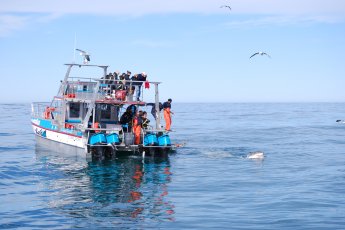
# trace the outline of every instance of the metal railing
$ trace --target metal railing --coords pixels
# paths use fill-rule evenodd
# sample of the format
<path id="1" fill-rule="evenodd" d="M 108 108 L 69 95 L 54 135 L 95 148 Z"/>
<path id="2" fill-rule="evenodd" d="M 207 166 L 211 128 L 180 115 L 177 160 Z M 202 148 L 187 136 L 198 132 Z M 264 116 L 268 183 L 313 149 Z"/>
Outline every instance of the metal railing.
<path id="1" fill-rule="evenodd" d="M 62 109 L 61 105 L 58 104 L 58 102 L 53 103 L 47 102 L 33 102 L 31 105 L 32 108 L 31 115 L 33 118 L 46 119 L 55 121 L 52 123 L 56 123 L 62 119 Z"/>
<path id="2" fill-rule="evenodd" d="M 141 81 L 111 80 L 99 79 L 83 78 L 70 77 L 68 81 L 62 84 L 65 84 L 64 89 L 62 93 L 64 98 L 73 98 L 83 100 L 93 100 L 95 92 L 97 95 L 95 100 L 114 100 L 131 102 L 137 100 L 136 95 L 140 94 L 139 100 L 143 101 L 143 91 L 145 82 Z M 118 90 L 125 94 L 124 98 L 120 96 L 122 95 L 117 95 Z M 97 82 L 101 83 L 97 90 Z M 150 85 L 155 82 L 149 82 Z M 85 81 L 87 79 L 90 81 Z M 140 93 L 137 91 L 140 90 Z"/>
<path id="3" fill-rule="evenodd" d="M 46 109 L 46 108 L 50 106 L 50 102 L 35 102 L 31 104 L 31 116 L 36 118 L 40 118 L 44 119 L 44 113 Z"/>

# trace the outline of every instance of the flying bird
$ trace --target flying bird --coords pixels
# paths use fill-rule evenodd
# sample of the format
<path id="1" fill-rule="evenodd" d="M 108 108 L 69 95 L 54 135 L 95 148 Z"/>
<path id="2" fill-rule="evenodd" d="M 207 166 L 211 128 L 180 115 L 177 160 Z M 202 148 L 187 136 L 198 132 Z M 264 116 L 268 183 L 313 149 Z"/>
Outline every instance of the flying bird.
<path id="1" fill-rule="evenodd" d="M 261 56 L 266 55 L 270 58 L 271 58 L 270 55 L 264 52 L 257 52 L 255 53 L 251 56 L 249 57 L 251 58 L 256 55 L 263 55 Z"/>
<path id="2" fill-rule="evenodd" d="M 219 7 L 222 8 L 229 8 L 227 9 L 231 10 L 231 7 L 228 5 L 223 5 Z"/>
<path id="3" fill-rule="evenodd" d="M 90 54 L 89 54 L 85 51 L 79 49 L 75 49 L 80 52 L 80 56 L 81 54 L 84 58 L 83 63 L 86 64 L 90 62 Z"/>

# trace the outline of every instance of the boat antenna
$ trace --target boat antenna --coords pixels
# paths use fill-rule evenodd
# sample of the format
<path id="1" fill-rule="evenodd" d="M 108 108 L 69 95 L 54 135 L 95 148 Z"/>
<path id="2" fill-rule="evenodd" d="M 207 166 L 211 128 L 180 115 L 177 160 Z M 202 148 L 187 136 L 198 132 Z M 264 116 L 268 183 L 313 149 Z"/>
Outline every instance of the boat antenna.
<path id="1" fill-rule="evenodd" d="M 73 57 L 73 63 L 75 63 L 76 48 L 77 38 L 76 31 L 75 33 L 74 42 Z"/>

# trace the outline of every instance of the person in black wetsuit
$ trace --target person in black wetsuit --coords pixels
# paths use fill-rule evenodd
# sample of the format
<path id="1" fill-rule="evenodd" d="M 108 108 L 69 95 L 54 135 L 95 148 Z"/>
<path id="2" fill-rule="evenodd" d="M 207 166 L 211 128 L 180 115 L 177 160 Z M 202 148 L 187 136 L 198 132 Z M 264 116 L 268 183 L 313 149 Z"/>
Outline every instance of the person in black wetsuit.
<path id="1" fill-rule="evenodd" d="M 147 77 L 147 74 L 145 72 L 141 72 L 143 73 L 137 74 L 137 81 L 141 81 L 139 82 L 137 82 L 136 87 L 136 100 L 139 101 L 140 101 L 141 89 L 143 82 L 145 82 Z"/>
<path id="2" fill-rule="evenodd" d="M 120 119 L 120 124 L 122 125 L 125 132 L 130 132 L 132 129 L 132 121 L 137 109 L 135 105 L 129 105 L 126 110 L 122 115 Z"/>
<path id="3" fill-rule="evenodd" d="M 151 113 L 155 120 L 157 119 L 157 114 L 155 106 L 155 103 L 148 103 L 145 105 L 150 106 L 152 106 Z M 163 108 L 163 105 L 160 101 L 159 103 L 159 110 L 160 112 Z"/>
<path id="4" fill-rule="evenodd" d="M 148 112 L 144 111 L 142 113 L 141 119 L 142 117 L 142 127 L 145 129 L 147 129 L 149 125 L 150 121 L 147 117 L 147 113 Z"/>

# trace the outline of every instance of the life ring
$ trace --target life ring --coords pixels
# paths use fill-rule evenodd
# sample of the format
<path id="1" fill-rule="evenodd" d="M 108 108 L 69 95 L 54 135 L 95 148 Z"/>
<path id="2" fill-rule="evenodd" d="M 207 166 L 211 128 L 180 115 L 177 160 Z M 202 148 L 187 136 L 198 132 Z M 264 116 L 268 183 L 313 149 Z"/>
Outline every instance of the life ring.
<path id="1" fill-rule="evenodd" d="M 51 114 L 49 110 L 49 107 L 47 107 L 44 112 L 44 119 L 50 119 L 50 116 Z"/>
<path id="2" fill-rule="evenodd" d="M 51 112 L 55 111 L 55 108 L 53 107 L 46 107 L 45 111 L 44 112 L 44 118 L 47 119 L 51 119 Z"/>

